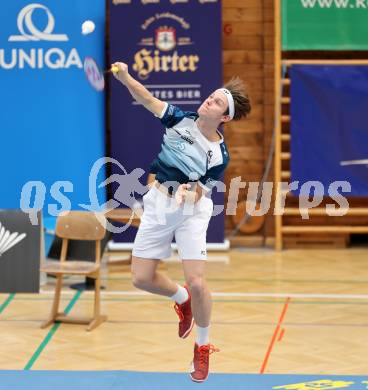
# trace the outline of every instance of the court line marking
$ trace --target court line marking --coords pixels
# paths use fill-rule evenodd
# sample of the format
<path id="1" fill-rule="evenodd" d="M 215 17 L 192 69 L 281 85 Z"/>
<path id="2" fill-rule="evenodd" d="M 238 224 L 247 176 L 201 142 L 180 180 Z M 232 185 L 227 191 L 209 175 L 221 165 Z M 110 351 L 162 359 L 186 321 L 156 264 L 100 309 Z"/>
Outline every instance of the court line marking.
<path id="1" fill-rule="evenodd" d="M 41 354 L 56 332 L 59 327 L 60 327 L 61 323 L 60 322 L 54 324 L 45 337 L 32 356 L 25 366 L 23 370 L 30 370 Z M 79 298 L 83 291 L 82 290 L 78 290 L 78 291 L 74 293 L 74 297 L 73 297 L 64 311 L 66 315 L 67 314 L 69 313 Z"/>
<path id="2" fill-rule="evenodd" d="M 0 307 L 0 314 L 1 314 L 14 298 L 15 297 L 15 293 L 13 293 L 8 296 L 8 297 L 3 303 Z"/>
<path id="3" fill-rule="evenodd" d="M 279 342 L 281 342 L 283 338 L 285 332 L 285 328 L 284 328 L 282 329 L 281 330 L 281 331 L 277 340 Z M 283 324 L 286 325 L 286 323 Z"/>
<path id="4" fill-rule="evenodd" d="M 305 323 L 303 322 L 299 323 L 295 323 L 284 321 L 283 324 L 285 327 L 308 328 L 322 328 L 331 327 L 340 328 L 344 327 L 345 328 L 349 327 L 356 328 L 368 328 L 368 323 L 357 324 L 351 323 Z M 147 324 L 154 325 L 173 325 L 177 324 L 177 320 L 165 320 L 167 321 L 159 320 L 107 320 L 107 323 L 112 324 L 124 324 L 147 325 Z M 274 322 L 264 322 L 230 321 L 221 321 L 211 320 L 211 325 L 228 326 L 242 326 L 257 327 L 261 326 L 270 327 L 274 327 Z M 38 319 L 16 320 L 15 319 L 3 320 L 0 321 L 2 323 L 19 323 L 23 324 L 28 323 L 39 323 L 43 321 L 39 317 Z M 279 337 L 279 338 L 284 337 L 285 329 L 283 329 Z"/>
<path id="5" fill-rule="evenodd" d="M 234 282 L 257 283 L 265 284 L 282 283 L 294 283 L 299 285 L 302 284 L 318 283 L 325 284 L 327 283 L 332 284 L 345 284 L 343 285 L 352 284 L 368 284 L 368 280 L 338 280 L 312 279 L 314 280 L 308 279 L 261 279 L 263 278 L 257 279 L 235 278 L 215 278 L 207 277 L 206 280 L 212 282 Z M 101 277 L 101 280 L 106 281 L 131 281 L 131 277 L 116 277 L 108 276 L 110 277 Z M 185 280 L 182 278 L 178 278 L 177 280 L 182 282 Z"/>
<path id="6" fill-rule="evenodd" d="M 302 293 L 262 293 L 256 292 L 252 293 L 238 292 L 211 292 L 212 297 L 243 297 L 247 298 L 251 297 L 260 298 L 297 298 L 308 299 L 312 298 L 327 299 L 343 299 L 368 300 L 368 294 L 344 294 Z M 101 295 L 124 296 L 148 296 L 155 295 L 150 293 L 142 291 L 101 291 Z M 54 290 L 44 290 L 40 289 L 40 294 L 46 294 L 44 295 L 54 294 Z M 61 292 L 64 294 L 72 294 L 75 292 L 73 291 L 66 290 Z M 94 291 L 85 291 L 86 294 L 94 294 Z"/>
<path id="7" fill-rule="evenodd" d="M 230 257 L 228 256 L 208 256 L 207 260 L 207 263 L 222 263 L 229 264 L 230 262 Z M 110 265 L 114 265 L 114 262 L 118 262 L 122 260 L 128 260 L 132 257 L 128 256 L 124 257 L 125 256 L 112 255 L 114 256 L 109 256 L 109 260 L 108 260 Z M 164 263 L 178 263 L 182 264 L 182 261 L 179 256 L 172 256 L 167 259 L 164 260 Z M 131 278 L 120 278 L 123 280 L 131 280 Z M 103 280 L 109 280 L 109 278 L 100 278 Z"/>
<path id="8" fill-rule="evenodd" d="M 329 279 L 331 280 L 322 279 L 318 280 L 318 279 L 265 279 L 260 278 L 258 279 L 234 278 L 215 278 L 207 277 L 205 280 L 215 282 L 235 282 L 258 283 L 293 283 L 300 284 L 319 283 L 324 284 L 328 283 L 335 284 L 368 284 L 368 279 L 364 280 L 337 280 Z M 131 281 L 131 277 L 120 277 L 108 276 L 110 277 L 103 276 L 100 280 L 109 281 Z M 177 278 L 176 280 L 180 281 L 184 281 L 184 278 Z"/>
<path id="9" fill-rule="evenodd" d="M 161 297 L 157 295 L 156 296 L 152 294 L 152 297 L 147 297 L 148 299 L 141 297 L 109 297 L 105 296 L 103 299 L 103 303 L 116 302 L 138 303 L 145 302 L 161 302 L 159 303 L 167 302 L 168 298 L 163 296 Z M 265 304 L 274 304 L 283 303 L 285 299 L 274 299 L 270 300 L 264 299 L 227 299 L 215 298 L 212 302 L 221 303 L 228 303 L 251 304 L 256 304 L 260 303 Z M 318 301 L 306 301 L 294 299 L 293 304 L 298 305 L 362 305 L 367 306 L 368 302 L 358 301 L 337 301 L 339 300 L 331 301 L 326 300 Z M 50 302 L 54 298 L 49 294 L 45 294 L 45 296 L 37 297 L 28 297 L 18 296 L 13 299 L 16 301 L 31 301 L 36 302 L 45 301 Z M 93 295 L 85 296 L 79 300 L 84 302 L 89 301 L 94 301 Z M 69 298 L 61 296 L 62 301 L 66 300 Z M 0 318 L 0 322 L 5 321 Z"/>
<path id="10" fill-rule="evenodd" d="M 290 297 L 288 297 L 285 302 L 279 319 L 277 325 L 275 329 L 269 345 L 265 356 L 260 370 L 260 374 L 264 374 L 268 361 L 275 343 L 276 339 L 287 311 L 289 305 L 290 299 Z"/>

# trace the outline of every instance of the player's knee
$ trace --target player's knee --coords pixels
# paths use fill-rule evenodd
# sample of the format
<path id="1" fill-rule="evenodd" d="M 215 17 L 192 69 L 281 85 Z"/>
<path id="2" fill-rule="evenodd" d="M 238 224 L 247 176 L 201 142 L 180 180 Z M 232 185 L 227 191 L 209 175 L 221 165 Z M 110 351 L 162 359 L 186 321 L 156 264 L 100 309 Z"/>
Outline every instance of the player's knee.
<path id="1" fill-rule="evenodd" d="M 203 294 L 205 287 L 205 283 L 203 277 L 199 276 L 188 277 L 187 284 L 188 286 L 192 296 L 199 296 Z"/>
<path id="2" fill-rule="evenodd" d="M 141 275 L 133 272 L 132 275 L 132 282 L 133 286 L 137 288 L 142 290 L 146 290 L 151 286 L 152 282 L 152 277 L 145 275 Z"/>

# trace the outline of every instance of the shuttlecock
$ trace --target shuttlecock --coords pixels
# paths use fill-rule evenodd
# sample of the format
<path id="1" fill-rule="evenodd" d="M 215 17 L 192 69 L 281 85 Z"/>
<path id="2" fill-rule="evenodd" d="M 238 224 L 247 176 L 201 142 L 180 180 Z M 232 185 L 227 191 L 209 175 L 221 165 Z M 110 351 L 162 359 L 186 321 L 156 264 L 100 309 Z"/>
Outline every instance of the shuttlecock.
<path id="1" fill-rule="evenodd" d="M 86 20 L 82 25 L 82 34 L 85 35 L 89 34 L 93 32 L 95 28 L 95 26 L 94 22 L 90 20 Z"/>

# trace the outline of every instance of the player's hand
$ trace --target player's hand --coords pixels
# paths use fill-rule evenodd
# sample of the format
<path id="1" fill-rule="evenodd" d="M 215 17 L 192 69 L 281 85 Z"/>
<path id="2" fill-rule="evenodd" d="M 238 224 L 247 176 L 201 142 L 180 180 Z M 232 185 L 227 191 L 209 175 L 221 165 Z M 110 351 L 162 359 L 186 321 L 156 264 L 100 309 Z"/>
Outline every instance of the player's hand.
<path id="1" fill-rule="evenodd" d="M 116 62 L 112 64 L 111 67 L 116 67 L 119 69 L 118 72 L 113 72 L 113 74 L 115 78 L 123 83 L 124 83 L 128 76 L 129 75 L 128 70 L 128 66 L 126 63 L 120 62 Z"/>
<path id="2" fill-rule="evenodd" d="M 175 194 L 175 198 L 178 204 L 179 205 L 183 204 L 187 199 L 189 200 L 193 197 L 189 196 L 191 195 L 191 191 L 189 191 L 189 190 L 191 186 L 190 184 L 181 184 L 178 188 Z"/>

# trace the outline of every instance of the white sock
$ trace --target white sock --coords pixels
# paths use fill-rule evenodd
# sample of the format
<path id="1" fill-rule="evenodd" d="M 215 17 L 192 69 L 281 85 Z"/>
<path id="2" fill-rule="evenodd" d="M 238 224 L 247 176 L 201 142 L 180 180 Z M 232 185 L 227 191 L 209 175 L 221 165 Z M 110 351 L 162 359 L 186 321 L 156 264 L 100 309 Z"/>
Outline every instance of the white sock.
<path id="1" fill-rule="evenodd" d="M 197 331 L 196 342 L 198 346 L 206 345 L 209 344 L 209 332 L 210 326 L 206 327 L 202 327 L 196 326 Z"/>
<path id="2" fill-rule="evenodd" d="M 178 289 L 176 293 L 172 296 L 170 298 L 176 302 L 176 303 L 181 304 L 187 301 L 189 297 L 188 291 L 183 287 L 179 285 L 177 285 Z"/>

